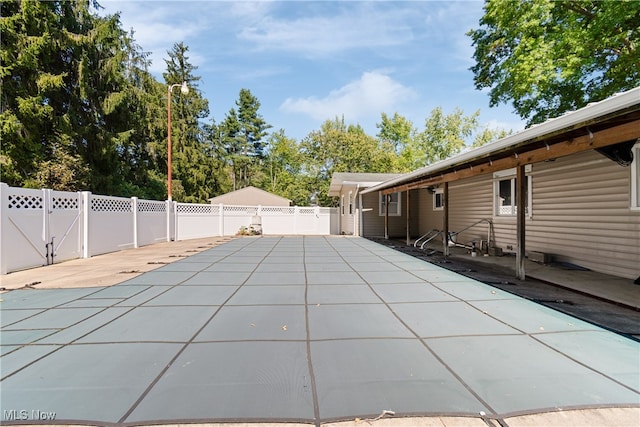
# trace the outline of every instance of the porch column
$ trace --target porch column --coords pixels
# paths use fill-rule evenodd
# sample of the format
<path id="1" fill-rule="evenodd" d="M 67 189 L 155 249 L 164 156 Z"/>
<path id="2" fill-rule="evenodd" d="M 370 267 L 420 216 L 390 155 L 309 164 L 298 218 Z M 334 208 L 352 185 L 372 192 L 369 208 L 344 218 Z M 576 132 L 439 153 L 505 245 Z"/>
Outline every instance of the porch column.
<path id="1" fill-rule="evenodd" d="M 385 215 L 384 224 L 385 240 L 389 240 L 388 223 L 388 217 L 389 211 L 388 204 L 389 206 L 390 195 L 386 194 L 385 196 L 384 194 L 385 200 Z"/>
<path id="2" fill-rule="evenodd" d="M 449 205 L 448 182 L 444 182 L 443 185 L 443 236 L 443 254 L 445 257 L 449 256 L 448 234 L 449 228 Z"/>
<path id="3" fill-rule="evenodd" d="M 517 199 L 516 203 L 517 209 L 517 241 L 516 264 L 516 278 L 523 280 L 525 279 L 525 222 L 526 196 L 527 184 L 524 165 L 519 165 L 517 168 L 516 181 L 516 187 Z"/>
<path id="4" fill-rule="evenodd" d="M 363 235 L 363 210 L 364 208 L 362 202 L 362 194 L 358 194 L 359 202 L 359 209 L 358 213 L 359 217 L 359 225 L 358 236 L 362 237 Z"/>
<path id="5" fill-rule="evenodd" d="M 406 245 L 409 246 L 410 244 L 410 236 L 411 238 L 410 231 L 410 190 L 407 190 L 406 199 Z"/>

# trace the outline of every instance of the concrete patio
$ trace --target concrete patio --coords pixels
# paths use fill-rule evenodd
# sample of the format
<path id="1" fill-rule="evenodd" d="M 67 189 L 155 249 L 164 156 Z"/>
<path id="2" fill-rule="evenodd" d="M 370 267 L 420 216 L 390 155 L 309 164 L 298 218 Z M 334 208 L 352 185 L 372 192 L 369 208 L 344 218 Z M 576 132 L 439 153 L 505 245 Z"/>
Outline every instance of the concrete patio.
<path id="1" fill-rule="evenodd" d="M 640 343 L 364 239 L 344 237 L 262 237 L 192 243 L 198 247 L 181 251 L 167 243 L 168 253 L 154 254 L 154 270 L 146 272 L 127 266 L 121 257 L 118 274 L 91 275 L 91 258 L 70 277 L 67 273 L 76 261 L 4 276 L 2 286 L 14 290 L 1 294 L 1 395 L 2 423 L 78 424 L 263 423 L 294 423 L 317 425 L 348 425 L 368 421 L 375 425 L 638 425 L 640 421 Z M 63 276 L 66 265 L 67 274 L 59 282 L 83 285 L 61 289 L 48 284 L 45 273 L 55 267 Z M 172 250 L 174 262 L 164 261 Z"/>

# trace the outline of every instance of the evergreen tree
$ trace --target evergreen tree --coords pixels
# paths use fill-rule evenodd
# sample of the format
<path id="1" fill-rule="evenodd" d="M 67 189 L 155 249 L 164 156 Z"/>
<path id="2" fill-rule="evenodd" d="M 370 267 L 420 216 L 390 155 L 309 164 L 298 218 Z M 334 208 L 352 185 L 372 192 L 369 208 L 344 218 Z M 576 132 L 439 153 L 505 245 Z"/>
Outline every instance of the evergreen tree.
<path id="1" fill-rule="evenodd" d="M 2 96 L 0 100 L 0 138 L 2 142 L 0 161 L 3 181 L 11 185 L 18 186 L 36 182 L 40 166 L 58 162 L 60 167 L 50 173 L 59 172 L 66 176 L 64 182 L 79 181 L 77 185 L 83 185 L 85 167 L 76 150 L 71 113 L 71 104 L 77 96 L 78 78 L 76 70 L 86 38 L 93 25 L 85 2 L 56 1 L 44 2 L 15 2 L 4 1 L 0 3 L 1 26 L 0 75 L 2 87 Z M 66 172 L 60 168 L 69 168 Z M 62 162 L 63 157 L 69 161 Z"/>
<path id="2" fill-rule="evenodd" d="M 232 190 L 234 191 L 240 188 L 241 172 L 244 168 L 244 164 L 246 157 L 243 153 L 243 146 L 240 138 L 241 126 L 235 109 L 231 108 L 225 117 L 219 128 L 219 136 L 224 153 L 225 160 L 229 167 L 229 173 L 232 184 Z"/>
<path id="3" fill-rule="evenodd" d="M 154 106 L 157 114 L 156 82 L 146 70 L 147 64 L 146 55 L 121 28 L 118 15 L 99 17 L 91 13 L 89 8 L 98 4 L 81 1 L 26 2 L 2 2 L 2 64 L 0 69 L 3 91 L 0 108 L 2 148 L 0 157 L 4 181 L 10 184 L 69 190 L 89 190 L 103 194 L 158 195 L 157 191 L 148 192 L 142 189 L 157 188 L 157 180 L 153 178 L 150 147 L 154 137 L 152 125 Z"/>
<path id="4" fill-rule="evenodd" d="M 209 112 L 207 99 L 203 98 L 198 88 L 199 76 L 195 76 L 194 71 L 198 68 L 191 64 L 187 55 L 188 47 L 182 43 L 176 43 L 168 53 L 169 59 L 165 61 L 167 65 L 167 70 L 163 75 L 167 87 L 185 82 L 189 88 L 188 94 L 177 93 L 171 97 L 173 162 L 173 175 L 175 182 L 174 200 L 188 202 L 206 202 L 207 198 L 211 197 L 212 191 L 207 185 L 212 169 L 211 159 L 206 156 L 207 146 L 207 137 L 199 120 L 208 116 Z"/>
<path id="5" fill-rule="evenodd" d="M 271 127 L 263 118 L 258 111 L 261 105 L 258 99 L 247 89 L 241 89 L 239 93 L 239 98 L 236 102 L 238 109 L 237 117 L 240 128 L 239 132 L 237 136 L 243 152 L 239 153 L 243 158 L 240 173 L 241 171 L 240 181 L 243 187 L 250 185 L 252 176 L 256 173 L 264 156 L 264 150 L 266 143 L 264 139 L 267 134 L 267 130 Z"/>

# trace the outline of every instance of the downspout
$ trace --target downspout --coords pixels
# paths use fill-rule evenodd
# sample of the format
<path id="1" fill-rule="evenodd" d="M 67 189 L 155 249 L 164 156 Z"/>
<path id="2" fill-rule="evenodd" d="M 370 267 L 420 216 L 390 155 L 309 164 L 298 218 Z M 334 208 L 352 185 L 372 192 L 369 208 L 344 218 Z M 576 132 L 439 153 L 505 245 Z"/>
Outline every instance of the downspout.
<path id="1" fill-rule="evenodd" d="M 389 207 L 390 195 L 386 194 L 384 195 L 385 199 L 385 209 L 384 226 L 385 240 L 389 239 L 388 223 L 389 217 Z"/>
<path id="2" fill-rule="evenodd" d="M 406 201 L 406 245 L 409 246 L 410 244 L 410 191 L 412 190 L 407 190 Z"/>
<path id="3" fill-rule="evenodd" d="M 449 233 L 449 184 L 447 180 L 443 185 L 444 189 L 443 194 L 443 229 L 442 233 L 443 247 L 443 255 L 448 258 L 449 255 L 449 247 L 448 243 L 449 239 L 448 237 Z"/>
<path id="4" fill-rule="evenodd" d="M 517 223 L 516 238 L 517 242 L 516 265 L 516 277 L 521 280 L 525 280 L 525 256 L 526 252 L 525 245 L 525 222 L 526 196 L 527 182 L 524 164 L 517 167 L 516 183 L 517 187 Z"/>

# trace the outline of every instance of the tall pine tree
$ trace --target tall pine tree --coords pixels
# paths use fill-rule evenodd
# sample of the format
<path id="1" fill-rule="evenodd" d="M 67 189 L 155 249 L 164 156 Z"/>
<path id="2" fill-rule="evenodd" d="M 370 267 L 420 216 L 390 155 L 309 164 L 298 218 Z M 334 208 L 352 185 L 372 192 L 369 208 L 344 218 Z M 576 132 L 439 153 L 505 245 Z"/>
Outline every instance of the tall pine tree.
<path id="1" fill-rule="evenodd" d="M 206 135 L 200 123 L 200 119 L 206 118 L 209 112 L 207 99 L 203 98 L 198 86 L 199 76 L 193 75 L 197 67 L 190 63 L 187 55 L 188 47 L 182 43 L 176 43 L 168 53 L 169 59 L 165 60 L 168 69 L 163 75 L 167 87 L 185 82 L 189 88 L 188 94 L 177 92 L 171 96 L 173 163 L 173 184 L 175 200 L 187 202 L 205 202 L 207 198 L 211 196 L 211 189 L 207 188 L 206 183 L 212 171 L 212 161 L 206 154 Z"/>

